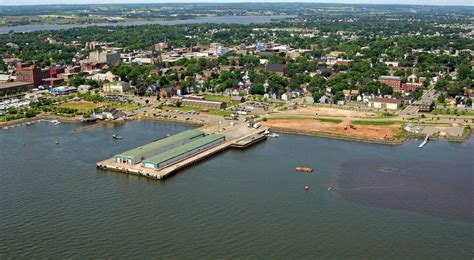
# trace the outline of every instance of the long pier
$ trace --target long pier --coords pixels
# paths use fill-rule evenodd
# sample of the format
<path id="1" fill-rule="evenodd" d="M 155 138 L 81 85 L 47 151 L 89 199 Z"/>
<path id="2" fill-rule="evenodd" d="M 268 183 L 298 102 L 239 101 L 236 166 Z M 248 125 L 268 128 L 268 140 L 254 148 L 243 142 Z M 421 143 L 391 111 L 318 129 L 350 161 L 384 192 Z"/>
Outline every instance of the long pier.
<path id="1" fill-rule="evenodd" d="M 185 168 L 189 167 L 226 150 L 231 147 L 241 149 L 246 148 L 256 143 L 266 139 L 265 133 L 269 128 L 263 127 L 258 129 L 248 128 L 245 126 L 236 126 L 241 128 L 239 129 L 231 129 L 228 131 L 223 133 L 227 139 L 222 143 L 220 143 L 205 150 L 182 159 L 171 164 L 158 169 L 142 167 L 141 164 L 137 164 L 133 165 L 124 163 L 117 163 L 114 157 L 98 162 L 97 167 L 101 169 L 110 170 L 130 174 L 136 175 L 159 180 L 162 180 Z"/>

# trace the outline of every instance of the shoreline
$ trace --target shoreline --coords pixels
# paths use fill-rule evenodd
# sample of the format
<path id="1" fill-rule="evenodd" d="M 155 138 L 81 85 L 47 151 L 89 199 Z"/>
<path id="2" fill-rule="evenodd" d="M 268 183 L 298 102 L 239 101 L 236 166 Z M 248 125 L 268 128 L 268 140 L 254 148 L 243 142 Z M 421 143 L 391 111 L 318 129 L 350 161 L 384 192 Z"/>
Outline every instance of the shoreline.
<path id="1" fill-rule="evenodd" d="M 280 127 L 270 127 L 270 130 L 277 133 L 297 135 L 309 136 L 346 141 L 358 142 L 393 146 L 405 144 L 414 139 L 422 139 L 426 136 L 422 134 L 416 134 L 410 133 L 405 137 L 393 140 L 384 140 L 367 137 L 359 137 L 347 135 L 343 135 L 334 133 L 328 133 L 313 131 L 294 130 Z M 169 119 L 146 116 L 134 116 L 120 120 L 104 121 L 82 126 L 87 128 L 91 127 L 95 127 L 105 123 L 126 123 L 129 121 L 137 121 L 141 120 L 148 121 L 156 121 L 172 123 L 183 124 L 198 127 L 202 127 L 209 126 L 209 124 L 185 120 Z M 0 128 L 7 127 L 16 127 L 31 122 L 46 120 L 57 120 L 63 123 L 74 123 L 81 122 L 81 119 L 68 117 L 57 115 L 40 115 L 30 118 L 25 118 L 3 122 L 0 122 Z M 472 135 L 472 130 L 468 130 L 460 137 L 450 137 L 440 138 L 436 135 L 430 137 L 435 140 L 445 140 L 450 142 L 461 143 L 469 140 Z"/>

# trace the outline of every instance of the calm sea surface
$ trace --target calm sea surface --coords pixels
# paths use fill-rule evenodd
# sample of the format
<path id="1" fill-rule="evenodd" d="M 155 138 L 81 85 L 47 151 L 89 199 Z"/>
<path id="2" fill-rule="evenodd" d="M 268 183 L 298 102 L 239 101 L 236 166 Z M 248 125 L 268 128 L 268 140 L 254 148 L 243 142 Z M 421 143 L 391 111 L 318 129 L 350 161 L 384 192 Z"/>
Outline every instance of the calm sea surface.
<path id="1" fill-rule="evenodd" d="M 179 173 L 163 182 L 95 169 L 95 162 L 154 139 L 191 128 L 184 125 L 153 122 L 133 122 L 121 125 L 101 126 L 74 132 L 80 124 L 63 124 L 56 126 L 44 122 L 0 131 L 0 258 L 72 258 L 112 257 L 135 258 L 163 257 L 176 258 L 282 258 L 347 257 L 472 259 L 474 239 L 473 197 L 474 141 L 457 144 L 440 141 L 431 142 L 422 149 L 417 148 L 418 140 L 398 147 L 357 143 L 303 136 L 285 135 L 258 144 L 246 150 L 230 150 Z M 295 166 L 308 166 L 316 169 L 312 174 L 296 173 Z M 123 140 L 113 140 L 111 135 L 116 133 L 123 136 Z M 305 193 L 303 185 L 310 185 L 311 189 Z"/>
<path id="2" fill-rule="evenodd" d="M 191 19 L 180 20 L 162 21 L 152 21 L 130 22 L 108 23 L 89 24 L 53 25 L 25 25 L 5 27 L 0 27 L 0 34 L 5 34 L 11 31 L 18 32 L 29 32 L 45 30 L 57 30 L 81 27 L 83 28 L 93 26 L 127 26 L 150 25 L 156 24 L 163 25 L 170 25 L 193 24 L 207 23 L 228 24 L 245 24 L 243 25 L 254 24 L 267 23 L 274 20 L 296 17 L 291 15 L 274 15 L 272 16 L 220 16 L 206 17 Z"/>

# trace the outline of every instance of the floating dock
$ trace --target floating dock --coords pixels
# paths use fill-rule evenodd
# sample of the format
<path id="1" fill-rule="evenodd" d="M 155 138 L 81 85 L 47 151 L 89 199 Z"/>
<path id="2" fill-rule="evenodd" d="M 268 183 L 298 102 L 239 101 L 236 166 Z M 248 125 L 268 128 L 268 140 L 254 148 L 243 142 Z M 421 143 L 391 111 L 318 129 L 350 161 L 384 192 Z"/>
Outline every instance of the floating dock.
<path id="1" fill-rule="evenodd" d="M 215 136 L 221 136 L 226 138 L 211 138 L 212 134 L 192 142 L 176 146 L 168 145 L 172 148 L 162 153 L 151 156 L 147 154 L 148 158 L 141 158 L 138 160 L 127 161 L 124 155 L 128 155 L 128 152 L 123 153 L 97 163 L 97 167 L 101 169 L 109 170 L 146 177 L 154 179 L 162 180 L 172 175 L 182 169 L 189 167 L 223 151 L 231 147 L 242 149 L 266 139 L 265 131 L 269 128 L 263 128 L 255 129 L 244 126 L 237 126 Z M 168 143 L 173 138 L 177 140 L 180 139 L 172 136 L 156 141 L 161 143 L 165 142 Z M 164 160 L 169 158 L 169 155 L 175 155 L 175 159 L 159 166 Z M 138 148 L 131 150 L 135 157 Z M 182 133 L 175 136 L 183 136 L 188 137 L 190 136 Z M 149 152 L 151 149 L 142 148 L 145 152 Z M 159 143 L 151 145 L 155 147 L 160 147 Z M 205 142 L 206 138 L 213 142 Z M 188 151 L 186 148 L 195 149 Z M 193 133 L 189 132 L 193 137 Z M 195 148 L 199 145 L 200 148 Z"/>

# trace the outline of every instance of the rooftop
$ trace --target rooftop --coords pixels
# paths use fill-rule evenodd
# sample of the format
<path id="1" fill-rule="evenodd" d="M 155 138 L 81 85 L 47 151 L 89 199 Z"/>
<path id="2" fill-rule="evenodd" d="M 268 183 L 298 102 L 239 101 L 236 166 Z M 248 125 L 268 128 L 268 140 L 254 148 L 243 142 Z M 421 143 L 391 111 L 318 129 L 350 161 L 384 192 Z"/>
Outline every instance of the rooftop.
<path id="1" fill-rule="evenodd" d="M 198 130 L 188 130 L 165 138 L 136 148 L 122 153 L 117 156 L 128 157 L 135 157 L 169 145 L 176 142 L 186 138 L 190 138 L 196 136 L 204 133 Z"/>
<path id="2" fill-rule="evenodd" d="M 0 84 L 0 89 L 5 89 L 17 87 L 24 86 L 28 86 L 32 84 L 31 82 L 6 82 L 8 83 L 4 83 Z"/>
<path id="3" fill-rule="evenodd" d="M 217 134 L 216 134 L 212 134 L 183 145 L 173 149 L 157 155 L 143 161 L 143 163 L 148 163 L 159 164 L 173 158 L 183 154 L 187 152 L 217 140 L 225 136 Z"/>

